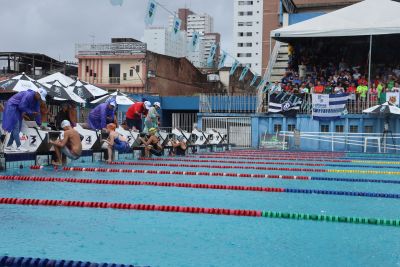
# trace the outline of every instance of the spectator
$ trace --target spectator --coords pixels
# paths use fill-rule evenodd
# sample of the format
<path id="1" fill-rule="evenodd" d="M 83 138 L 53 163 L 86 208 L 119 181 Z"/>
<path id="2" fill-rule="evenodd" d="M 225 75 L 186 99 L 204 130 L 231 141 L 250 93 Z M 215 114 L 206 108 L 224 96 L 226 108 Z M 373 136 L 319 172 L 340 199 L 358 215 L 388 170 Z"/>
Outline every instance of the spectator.
<path id="1" fill-rule="evenodd" d="M 334 93 L 337 94 L 343 94 L 345 91 L 343 85 L 342 87 L 342 83 L 338 83 L 338 84 L 334 89 Z"/>
<path id="2" fill-rule="evenodd" d="M 365 83 L 362 83 L 357 87 L 356 92 L 359 97 L 360 100 L 362 101 L 366 101 L 367 94 L 368 90 L 368 86 L 366 85 L 366 81 Z M 359 80 L 360 81 L 362 78 Z"/>
<path id="3" fill-rule="evenodd" d="M 321 81 L 318 81 L 316 86 L 314 88 L 314 92 L 312 93 L 316 93 L 321 94 L 323 93 L 325 88 L 324 87 L 321 83 Z"/>
<path id="4" fill-rule="evenodd" d="M 114 110 L 116 106 L 116 103 L 117 102 L 113 101 L 109 103 L 104 103 L 100 104 L 90 112 L 89 116 L 88 121 L 90 128 L 94 130 L 98 130 L 105 129 L 108 123 L 111 123 L 115 121 L 114 114 Z"/>
<path id="5" fill-rule="evenodd" d="M 378 98 L 378 92 L 375 84 L 373 83 L 372 82 L 372 86 L 369 92 L 370 97 L 370 101 L 377 102 Z"/>
<path id="6" fill-rule="evenodd" d="M 270 93 L 279 92 L 283 91 L 282 90 L 281 85 L 281 83 L 280 83 L 277 81 L 271 86 Z"/>

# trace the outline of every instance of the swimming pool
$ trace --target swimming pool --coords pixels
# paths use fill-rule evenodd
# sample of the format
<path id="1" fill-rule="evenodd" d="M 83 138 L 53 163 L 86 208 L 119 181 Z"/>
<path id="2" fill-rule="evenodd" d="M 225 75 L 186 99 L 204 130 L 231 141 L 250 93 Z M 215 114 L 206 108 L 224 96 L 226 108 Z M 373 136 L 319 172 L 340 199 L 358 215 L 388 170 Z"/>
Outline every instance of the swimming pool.
<path id="1" fill-rule="evenodd" d="M 236 150 L 231 152 L 204 154 L 182 158 L 168 158 L 120 162 L 115 165 L 76 163 L 70 168 L 55 170 L 49 167 L 8 171 L 1 176 L 0 197 L 0 230 L 1 234 L 0 251 L 5 255 L 101 262 L 113 262 L 147 266 L 400 266 L 400 204 L 400 174 L 399 156 L 374 154 L 297 152 Z"/>

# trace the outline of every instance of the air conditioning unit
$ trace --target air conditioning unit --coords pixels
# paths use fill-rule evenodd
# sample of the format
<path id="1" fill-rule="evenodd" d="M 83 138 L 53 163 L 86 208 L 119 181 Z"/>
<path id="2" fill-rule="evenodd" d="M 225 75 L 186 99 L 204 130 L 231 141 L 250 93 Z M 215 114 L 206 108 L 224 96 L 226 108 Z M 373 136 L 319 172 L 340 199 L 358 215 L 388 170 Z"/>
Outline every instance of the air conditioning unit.
<path id="1" fill-rule="evenodd" d="M 220 78 L 218 74 L 208 74 L 207 77 L 207 81 L 212 82 L 216 82 L 220 81 Z"/>

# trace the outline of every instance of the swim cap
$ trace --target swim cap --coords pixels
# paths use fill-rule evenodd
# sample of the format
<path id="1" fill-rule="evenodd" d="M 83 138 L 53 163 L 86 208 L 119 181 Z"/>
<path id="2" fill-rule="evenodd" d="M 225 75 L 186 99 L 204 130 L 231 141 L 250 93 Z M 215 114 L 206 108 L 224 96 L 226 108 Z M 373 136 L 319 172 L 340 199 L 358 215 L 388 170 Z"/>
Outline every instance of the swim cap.
<path id="1" fill-rule="evenodd" d="M 67 120 L 63 120 L 61 123 L 61 128 L 67 127 L 71 126 L 70 122 Z"/>
<path id="2" fill-rule="evenodd" d="M 155 128 L 150 128 L 149 131 L 150 134 L 155 134 L 157 131 L 157 129 Z"/>

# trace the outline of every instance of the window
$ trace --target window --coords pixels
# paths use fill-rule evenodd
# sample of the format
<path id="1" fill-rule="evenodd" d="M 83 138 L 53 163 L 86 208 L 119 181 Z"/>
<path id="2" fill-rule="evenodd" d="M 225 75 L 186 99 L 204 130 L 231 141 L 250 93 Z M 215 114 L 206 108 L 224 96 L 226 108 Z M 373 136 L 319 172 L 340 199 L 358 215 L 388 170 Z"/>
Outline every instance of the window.
<path id="1" fill-rule="evenodd" d="M 127 80 L 127 73 L 123 73 L 123 80 Z"/>
<path id="2" fill-rule="evenodd" d="M 274 132 L 277 133 L 275 132 L 280 132 L 282 129 L 282 125 L 280 124 L 274 124 Z"/>
<path id="3" fill-rule="evenodd" d="M 136 72 L 139 73 L 140 71 L 140 66 L 138 65 L 136 65 Z"/>
<path id="4" fill-rule="evenodd" d="M 329 125 L 323 124 L 325 125 L 320 125 L 320 132 L 329 132 Z"/>
<path id="5" fill-rule="evenodd" d="M 89 74 L 90 77 L 93 76 L 93 71 L 91 70 L 90 69 Z"/>
<path id="6" fill-rule="evenodd" d="M 358 126 L 356 125 L 350 125 L 350 130 L 349 128 L 350 133 L 358 133 Z"/>
<path id="7" fill-rule="evenodd" d="M 242 16 L 247 16 L 245 15 L 249 16 L 252 16 L 254 14 L 252 13 L 254 12 L 250 11 L 245 12 L 241 11 L 237 13 L 239 14 L 237 15 Z"/>
<path id="8" fill-rule="evenodd" d="M 238 22 L 238 26 L 240 27 L 241 26 L 251 26 L 254 24 L 251 22 Z"/>
<path id="9" fill-rule="evenodd" d="M 252 43 L 246 43 L 246 47 L 252 47 Z"/>
<path id="10" fill-rule="evenodd" d="M 335 128 L 335 132 L 339 133 L 343 133 L 344 131 L 344 126 L 342 125 L 336 125 Z"/>
<path id="11" fill-rule="evenodd" d="M 237 53 L 237 57 L 250 57 L 253 55 L 250 53 Z"/>
<path id="12" fill-rule="evenodd" d="M 241 5 L 253 5 L 253 1 L 239 1 L 238 4 Z"/>
<path id="13" fill-rule="evenodd" d="M 133 75 L 133 69 L 130 69 L 130 77 L 134 76 Z"/>
<path id="14" fill-rule="evenodd" d="M 373 133 L 373 126 L 365 126 L 365 133 Z"/>
<path id="15" fill-rule="evenodd" d="M 295 124 L 288 124 L 287 128 L 289 132 L 290 131 L 294 131 L 295 129 Z"/>
<path id="16" fill-rule="evenodd" d="M 85 71 L 86 69 L 86 73 L 89 72 L 89 66 L 86 66 Z"/>
<path id="17" fill-rule="evenodd" d="M 238 32 L 238 36 L 240 37 L 244 36 L 244 32 Z"/>
<path id="18" fill-rule="evenodd" d="M 247 31 L 246 36 L 252 36 L 252 32 L 248 32 Z"/>
<path id="19" fill-rule="evenodd" d="M 243 43 L 238 43 L 237 46 L 239 47 L 243 47 Z"/>

